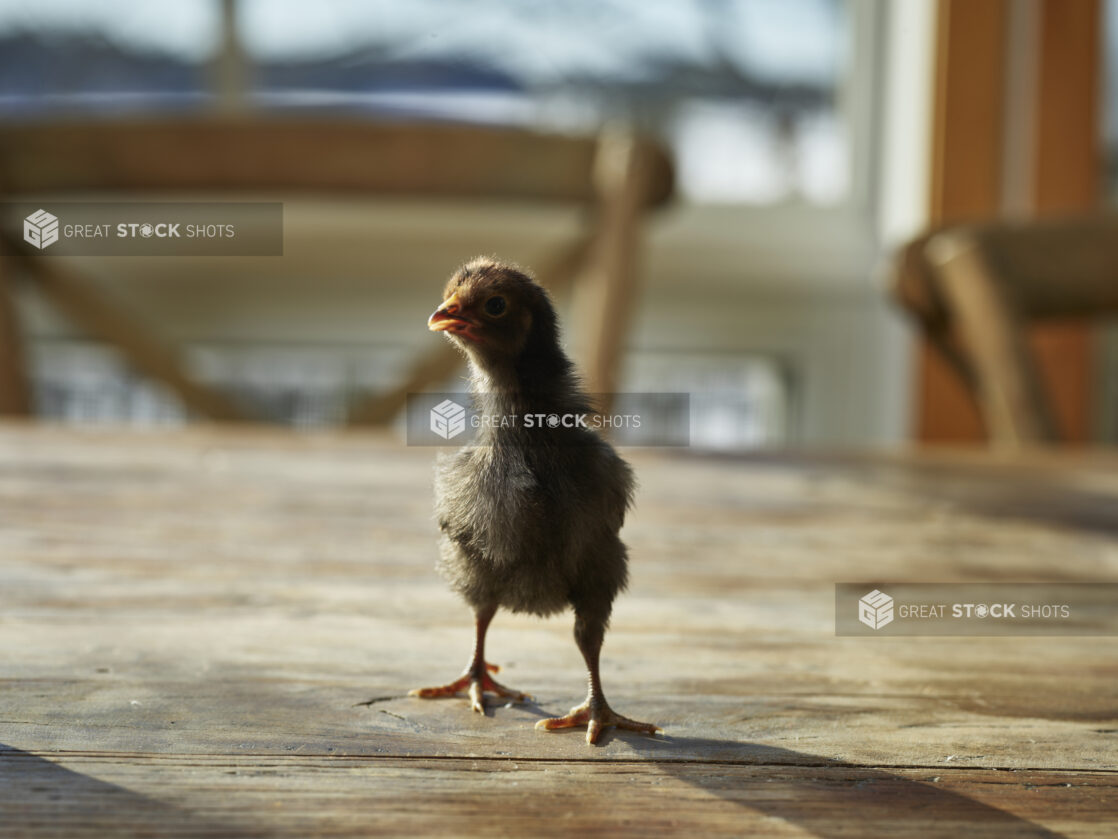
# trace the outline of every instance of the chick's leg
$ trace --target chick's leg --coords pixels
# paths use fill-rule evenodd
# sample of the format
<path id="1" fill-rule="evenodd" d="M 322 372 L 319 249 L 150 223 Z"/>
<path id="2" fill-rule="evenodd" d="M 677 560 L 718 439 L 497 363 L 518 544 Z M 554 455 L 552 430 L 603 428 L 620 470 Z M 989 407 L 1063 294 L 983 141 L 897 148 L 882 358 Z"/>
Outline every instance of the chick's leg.
<path id="1" fill-rule="evenodd" d="M 529 695 L 506 687 L 495 681 L 489 674 L 499 672 L 499 667 L 485 662 L 484 651 L 485 639 L 488 627 L 497 610 L 496 605 L 479 609 L 476 614 L 475 626 L 476 630 L 474 650 L 469 664 L 461 677 L 452 682 L 442 686 L 414 689 L 408 694 L 424 699 L 454 696 L 464 691 L 468 692 L 472 708 L 475 712 L 484 713 L 484 693 L 488 692 L 517 701 L 528 699 Z"/>
<path id="2" fill-rule="evenodd" d="M 579 609 L 576 605 L 575 637 L 588 669 L 589 687 L 588 696 L 584 703 L 571 709 L 566 716 L 542 720 L 535 725 L 537 729 L 550 731 L 567 728 L 586 726 L 588 745 L 596 744 L 605 728 L 609 726 L 651 734 L 661 731 L 658 726 L 633 720 L 614 712 L 606 700 L 600 681 L 599 664 L 600 652 L 609 615 L 609 607 L 596 609 Z"/>

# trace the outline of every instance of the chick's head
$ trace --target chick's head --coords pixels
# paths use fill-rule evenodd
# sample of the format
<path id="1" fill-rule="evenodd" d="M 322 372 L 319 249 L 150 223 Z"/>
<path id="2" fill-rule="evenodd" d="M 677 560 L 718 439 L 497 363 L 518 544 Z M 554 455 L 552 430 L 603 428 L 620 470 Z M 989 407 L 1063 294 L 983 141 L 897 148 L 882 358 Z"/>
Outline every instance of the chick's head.
<path id="1" fill-rule="evenodd" d="M 525 359 L 549 357 L 559 351 L 556 317 L 546 291 L 516 266 L 481 257 L 466 263 L 452 275 L 444 291 L 444 301 L 429 318 L 428 329 L 445 333 L 482 366 L 511 365 Z"/>

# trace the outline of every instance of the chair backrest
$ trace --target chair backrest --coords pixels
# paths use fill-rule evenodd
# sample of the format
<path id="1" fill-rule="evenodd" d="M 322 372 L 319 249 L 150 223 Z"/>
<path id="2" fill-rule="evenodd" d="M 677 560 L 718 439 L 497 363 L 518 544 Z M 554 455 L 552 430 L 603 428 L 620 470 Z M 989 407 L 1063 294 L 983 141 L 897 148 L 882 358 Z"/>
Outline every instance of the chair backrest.
<path id="1" fill-rule="evenodd" d="M 936 269 L 935 250 L 949 240 L 965 237 L 977 250 L 1013 301 L 1019 315 L 1032 319 L 1097 315 L 1118 312 L 1118 213 L 977 225 L 956 225 L 935 230 L 914 240 L 901 251 L 898 265 L 892 276 L 892 295 L 929 327 L 944 325 L 950 317 L 941 292 L 931 275 Z"/>
<path id="2" fill-rule="evenodd" d="M 1072 316 L 1091 316 L 1118 311 L 1118 214 L 992 225 L 970 231 L 970 235 L 1014 299 L 1021 315 L 1033 319 Z"/>
<path id="3" fill-rule="evenodd" d="M 427 197 L 500 199 L 593 203 L 598 197 L 593 174 L 598 142 L 595 138 L 538 133 L 525 130 L 437 123 L 385 123 L 327 118 L 197 116 L 109 121 L 9 123 L 0 127 L 0 191 L 7 193 L 134 191 L 270 191 Z M 647 207 L 667 202 L 673 191 L 672 168 L 667 154 L 654 142 L 646 142 L 651 163 L 644 200 Z"/>
<path id="4" fill-rule="evenodd" d="M 541 133 L 518 129 L 438 123 L 379 123 L 353 118 L 195 116 L 104 121 L 13 123 L 0 125 L 0 194 L 19 197 L 143 192 L 201 194 L 211 193 L 391 197 L 570 203 L 586 206 L 588 231 L 573 248 L 596 295 L 589 333 L 609 335 L 591 347 L 587 367 L 602 380 L 616 367 L 625 332 L 616 301 L 630 286 L 637 225 L 646 210 L 668 203 L 675 187 L 670 157 L 661 145 L 618 126 L 591 138 Z M 62 312 L 87 332 L 120 348 L 136 368 L 170 386 L 188 406 L 207 417 L 237 418 L 241 413 L 224 395 L 191 378 L 176 357 L 151 331 L 100 299 L 68 266 L 39 258 L 13 234 L 0 234 L 0 261 L 7 254 L 21 260 L 26 273 Z M 15 325 L 15 308 L 0 271 L 0 413 L 28 413 L 30 398 Z M 420 390 L 458 357 L 448 345 L 440 343 L 438 357 L 421 359 L 412 374 L 365 415 L 387 419 L 408 390 Z"/>

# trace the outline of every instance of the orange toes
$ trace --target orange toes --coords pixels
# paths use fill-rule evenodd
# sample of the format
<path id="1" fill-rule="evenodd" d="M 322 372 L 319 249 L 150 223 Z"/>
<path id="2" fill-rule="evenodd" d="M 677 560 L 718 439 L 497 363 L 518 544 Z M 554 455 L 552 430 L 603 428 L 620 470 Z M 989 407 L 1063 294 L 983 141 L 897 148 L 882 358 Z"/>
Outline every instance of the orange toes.
<path id="1" fill-rule="evenodd" d="M 587 731 L 586 738 L 589 745 L 597 744 L 603 732 L 611 726 L 653 735 L 663 730 L 653 724 L 639 722 L 617 714 L 604 703 L 593 708 L 587 703 L 572 709 L 566 716 L 541 720 L 535 725 L 536 729 L 550 731 L 578 727 L 586 724 Z"/>

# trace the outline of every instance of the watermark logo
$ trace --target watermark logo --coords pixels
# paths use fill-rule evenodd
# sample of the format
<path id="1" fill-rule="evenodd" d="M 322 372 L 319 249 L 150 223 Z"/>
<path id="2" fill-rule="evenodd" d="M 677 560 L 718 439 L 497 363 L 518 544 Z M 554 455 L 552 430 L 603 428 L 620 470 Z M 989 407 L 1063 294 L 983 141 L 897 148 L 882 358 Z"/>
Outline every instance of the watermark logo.
<path id="1" fill-rule="evenodd" d="M 463 406 L 450 399 L 446 399 L 430 410 L 430 430 L 443 439 L 450 440 L 462 433 L 466 426 L 466 412 Z"/>
<path id="2" fill-rule="evenodd" d="M 894 618 L 894 602 L 893 598 L 879 590 L 875 589 L 861 598 L 858 602 L 858 618 L 860 622 L 875 630 L 882 628 L 892 622 Z"/>
<path id="3" fill-rule="evenodd" d="M 41 250 L 58 241 L 59 237 L 59 219 L 44 209 L 40 209 L 25 218 L 23 228 L 23 235 L 24 241 Z"/>
<path id="4" fill-rule="evenodd" d="M 84 256 L 280 256 L 283 252 L 283 205 L 278 202 L 65 202 L 52 200 L 50 212 L 34 203 L 0 201 L 0 231 L 16 237 L 21 227 L 24 243 L 51 257 Z"/>
<path id="5" fill-rule="evenodd" d="M 888 594 L 880 590 L 881 580 L 836 584 L 834 610 L 836 635 L 869 637 L 916 636 L 979 636 L 1008 635 L 1035 636 L 1063 635 L 1067 636 L 1118 635 L 1118 583 L 1025 583 L 1011 582 L 989 583 L 917 583 L 887 582 Z"/>
<path id="6" fill-rule="evenodd" d="M 603 436 L 619 446 L 685 446 L 689 445 L 690 403 L 687 393 L 634 393 L 588 394 L 585 403 L 580 400 L 571 411 L 555 410 L 558 406 L 544 402 L 537 411 L 529 404 L 511 404 L 504 394 L 468 393 L 454 392 L 407 394 L 406 435 L 408 445 L 429 446 L 485 446 L 501 440 L 520 446 L 570 446 L 597 445 Z M 594 405 L 610 406 L 600 411 L 587 407 Z"/>

